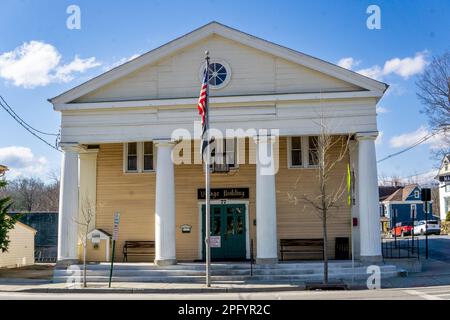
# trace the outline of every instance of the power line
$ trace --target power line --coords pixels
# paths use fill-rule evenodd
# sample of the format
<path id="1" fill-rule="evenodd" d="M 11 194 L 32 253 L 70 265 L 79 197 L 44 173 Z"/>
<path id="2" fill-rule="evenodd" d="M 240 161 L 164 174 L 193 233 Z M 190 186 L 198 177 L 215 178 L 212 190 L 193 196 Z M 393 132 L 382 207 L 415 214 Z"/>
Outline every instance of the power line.
<path id="1" fill-rule="evenodd" d="M 30 125 L 17 114 L 10 105 L 6 102 L 4 98 L 0 94 L 0 98 L 7 107 L 15 116 L 21 123 L 22 124 L 28 127 L 32 130 L 41 134 L 52 136 L 57 136 L 60 134 L 50 133 L 44 132 L 39 130 L 35 128 Z"/>
<path id="2" fill-rule="evenodd" d="M 60 152 L 62 151 L 56 146 L 59 138 L 59 134 L 55 135 L 57 136 L 56 138 L 55 145 L 53 145 L 44 139 L 35 132 L 32 130 L 39 132 L 39 130 L 35 129 L 22 120 L 13 110 L 8 108 L 1 102 L 0 101 L 0 106 L 17 122 L 30 133 L 50 147 Z M 4 99 L 0 96 L 1 100 L 5 101 L 4 100 Z"/>
<path id="3" fill-rule="evenodd" d="M 421 144 L 430 139 L 439 133 L 447 131 L 446 130 L 446 128 L 442 128 L 430 133 L 429 133 L 423 137 L 418 140 L 410 146 L 400 151 L 389 155 L 377 161 L 377 163 L 379 163 L 386 160 L 401 154 L 408 151 Z"/>

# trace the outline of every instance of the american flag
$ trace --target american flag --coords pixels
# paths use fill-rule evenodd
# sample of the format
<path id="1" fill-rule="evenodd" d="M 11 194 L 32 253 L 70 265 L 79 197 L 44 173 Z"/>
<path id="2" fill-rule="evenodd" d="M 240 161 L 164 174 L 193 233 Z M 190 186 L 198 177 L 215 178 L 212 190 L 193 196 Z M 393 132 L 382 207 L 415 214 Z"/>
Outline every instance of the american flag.
<path id="1" fill-rule="evenodd" d="M 206 134 L 209 125 L 208 122 L 208 72 L 209 66 L 207 63 L 205 73 L 200 92 L 200 94 L 197 106 L 199 113 L 201 117 L 202 127 L 202 141 L 201 154 L 203 155 L 204 150 L 208 144 Z"/>

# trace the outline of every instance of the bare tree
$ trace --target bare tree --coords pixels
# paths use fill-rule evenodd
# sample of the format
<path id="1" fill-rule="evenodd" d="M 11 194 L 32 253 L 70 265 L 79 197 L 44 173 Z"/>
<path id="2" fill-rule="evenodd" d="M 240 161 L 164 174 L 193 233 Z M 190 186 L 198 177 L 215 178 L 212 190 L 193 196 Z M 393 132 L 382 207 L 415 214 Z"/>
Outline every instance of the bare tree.
<path id="1" fill-rule="evenodd" d="M 87 197 L 82 200 L 80 206 L 80 211 L 81 215 L 75 221 L 79 226 L 78 235 L 83 247 L 83 286 L 87 288 L 87 263 L 86 259 L 87 251 L 88 235 L 91 230 L 92 225 L 95 215 L 95 207 L 90 199 Z"/>
<path id="2" fill-rule="evenodd" d="M 10 193 L 12 191 L 12 197 L 17 206 L 20 206 L 23 210 L 31 212 L 38 209 L 40 205 L 42 198 L 42 193 L 45 187 L 44 183 L 40 179 L 32 178 L 18 178 L 10 182 L 12 183 L 9 188 Z"/>
<path id="3" fill-rule="evenodd" d="M 336 166 L 344 161 L 348 161 L 348 153 L 350 136 L 335 136 L 330 133 L 323 119 L 320 124 L 321 131 L 314 143 L 316 151 L 314 157 L 316 157 L 317 167 L 318 189 L 314 196 L 306 194 L 298 194 L 297 187 L 301 181 L 301 177 L 298 178 L 295 184 L 293 192 L 288 192 L 288 199 L 295 204 L 302 202 L 306 205 L 313 208 L 322 222 L 322 229 L 324 244 L 324 285 L 328 284 L 328 251 L 327 247 L 328 241 L 328 221 L 334 212 L 333 211 L 341 206 L 344 199 L 347 188 L 346 179 L 347 181 L 347 170 L 342 170 L 340 180 L 337 186 L 331 183 L 331 179 L 336 179 L 340 169 Z"/>
<path id="4" fill-rule="evenodd" d="M 381 174 L 378 179 L 380 187 L 381 186 L 390 186 L 394 187 L 403 186 L 404 184 L 403 180 L 400 176 L 396 175 L 391 176 L 387 176 L 383 174 Z"/>
<path id="5" fill-rule="evenodd" d="M 432 208 L 432 215 L 435 216 L 439 217 L 440 213 L 440 205 L 439 190 L 439 186 L 435 186 L 431 188 L 431 192 Z"/>
<path id="6" fill-rule="evenodd" d="M 425 70 L 416 83 L 418 89 L 417 96 L 418 98 L 424 106 L 423 112 L 428 116 L 430 125 L 435 129 L 446 128 L 450 128 L 450 52 L 448 51 L 440 56 L 434 57 L 431 63 Z M 443 155 L 450 152 L 450 138 L 446 135 L 443 140 L 444 143 L 441 149 L 435 152 L 435 156 L 442 160 Z"/>
<path id="7" fill-rule="evenodd" d="M 58 210 L 59 196 L 59 182 L 57 179 L 47 183 L 45 183 L 38 178 L 31 177 L 27 178 L 20 177 L 11 181 L 7 186 L 7 187 L 0 191 L 0 196 L 9 196 L 13 200 L 13 204 L 10 208 L 10 211 L 38 211 L 45 212 L 56 211 Z"/>

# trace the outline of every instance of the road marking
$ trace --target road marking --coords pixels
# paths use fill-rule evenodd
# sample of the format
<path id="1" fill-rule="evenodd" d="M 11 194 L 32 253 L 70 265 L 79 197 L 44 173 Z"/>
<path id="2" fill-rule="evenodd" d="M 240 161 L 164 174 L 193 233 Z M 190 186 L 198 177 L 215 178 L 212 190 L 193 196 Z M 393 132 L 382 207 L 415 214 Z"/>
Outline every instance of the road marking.
<path id="1" fill-rule="evenodd" d="M 444 299 L 437 296 L 431 295 L 421 291 L 415 290 L 405 290 L 403 291 L 411 295 L 415 295 L 420 297 L 426 300 L 444 300 Z"/>

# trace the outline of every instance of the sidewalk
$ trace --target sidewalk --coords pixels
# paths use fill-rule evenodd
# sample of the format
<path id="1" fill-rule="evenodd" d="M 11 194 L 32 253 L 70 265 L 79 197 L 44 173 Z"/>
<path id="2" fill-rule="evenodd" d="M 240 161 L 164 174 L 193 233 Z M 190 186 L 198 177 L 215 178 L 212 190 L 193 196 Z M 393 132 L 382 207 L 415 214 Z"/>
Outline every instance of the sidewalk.
<path id="1" fill-rule="evenodd" d="M 253 282 L 213 283 L 211 287 L 207 288 L 203 283 L 163 283 L 141 282 L 122 282 L 112 283 L 112 287 L 108 288 L 108 283 L 99 283 L 89 282 L 87 288 L 76 288 L 70 287 L 65 283 L 54 283 L 49 279 L 0 278 L 0 292 L 56 293 L 143 293 L 168 294 L 223 293 L 264 292 L 296 291 L 305 290 L 305 282 Z M 423 263 L 423 271 L 419 273 L 411 273 L 406 277 L 397 277 L 380 280 L 382 289 L 428 287 L 450 285 L 450 263 L 431 259 Z M 362 290 L 367 289 L 365 281 L 344 281 L 351 290 Z"/>
<path id="2" fill-rule="evenodd" d="M 167 293 L 167 294 L 174 293 L 190 294 L 197 293 L 219 293 L 242 292 L 272 292 L 305 290 L 305 284 L 272 284 L 268 283 L 264 284 L 229 284 L 223 283 L 217 284 L 213 284 L 208 289 L 204 284 L 174 283 L 129 283 L 131 282 L 112 283 L 112 287 L 108 288 L 108 283 L 88 283 L 88 288 L 73 288 L 64 283 L 39 282 L 31 283 L 26 281 L 18 283 L 11 282 L 7 283 L 0 280 L 0 292 L 18 292 L 41 293 L 160 293 L 158 294 Z"/>

